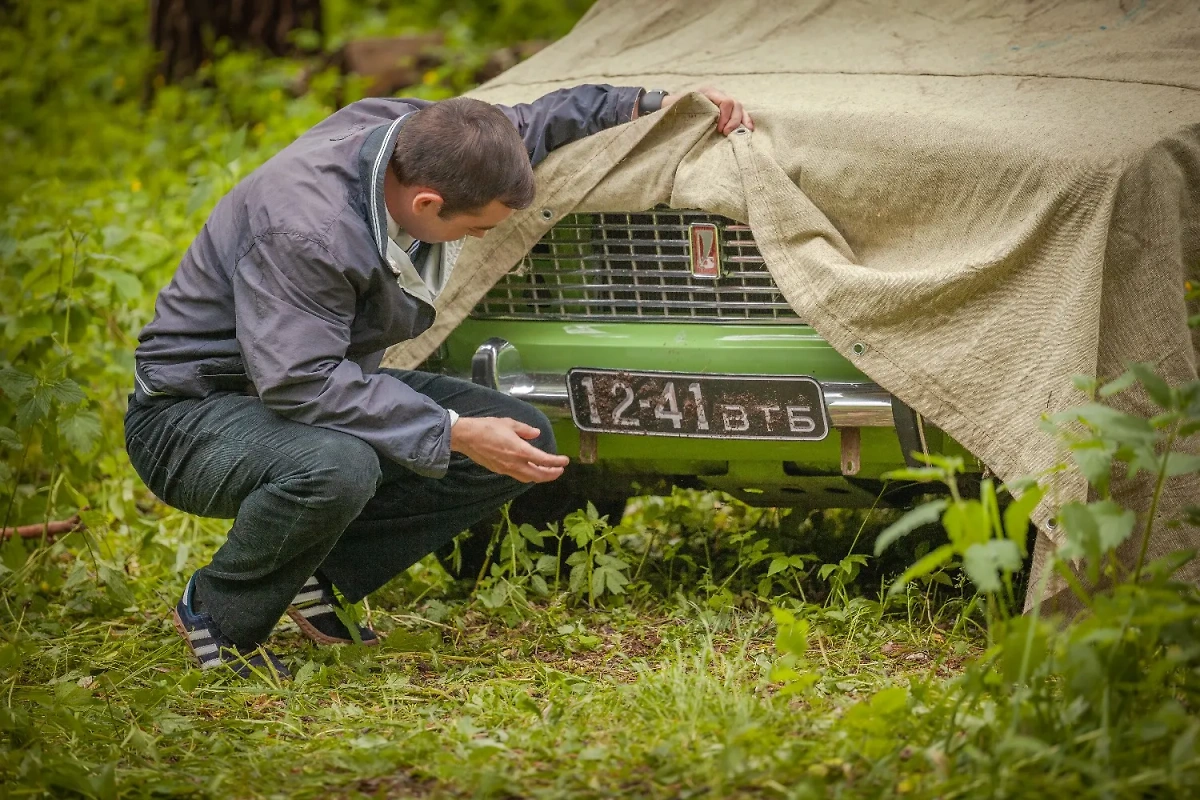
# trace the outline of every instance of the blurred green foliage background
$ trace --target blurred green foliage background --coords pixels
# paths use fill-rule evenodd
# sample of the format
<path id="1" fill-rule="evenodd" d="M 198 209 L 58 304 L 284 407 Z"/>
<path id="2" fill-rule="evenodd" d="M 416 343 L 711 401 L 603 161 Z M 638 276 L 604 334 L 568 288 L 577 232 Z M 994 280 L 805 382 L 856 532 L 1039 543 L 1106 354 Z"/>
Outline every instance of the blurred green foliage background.
<path id="1" fill-rule="evenodd" d="M 137 333 L 152 315 L 155 294 L 167 281 L 213 204 L 235 182 L 337 107 L 360 97 L 367 80 L 328 68 L 309 76 L 304 93 L 295 90 L 302 73 L 320 68 L 321 58 L 276 59 L 216 46 L 217 57 L 179 86 L 154 79 L 156 55 L 149 45 L 147 0 L 16 2 L 0 4 L 0 136 L 5 165 L 0 174 L 0 329 L 0 525 L 42 522 L 90 506 L 88 524 L 99 529 L 128 521 L 140 490 L 123 454 L 122 419 Z M 439 66 L 425 72 L 410 93 L 435 99 L 468 90 L 478 68 L 495 49 L 522 40 L 563 36 L 592 0 L 416 0 L 399 4 L 380 0 L 324 0 L 326 52 L 356 38 L 436 31 L 446 35 Z"/>

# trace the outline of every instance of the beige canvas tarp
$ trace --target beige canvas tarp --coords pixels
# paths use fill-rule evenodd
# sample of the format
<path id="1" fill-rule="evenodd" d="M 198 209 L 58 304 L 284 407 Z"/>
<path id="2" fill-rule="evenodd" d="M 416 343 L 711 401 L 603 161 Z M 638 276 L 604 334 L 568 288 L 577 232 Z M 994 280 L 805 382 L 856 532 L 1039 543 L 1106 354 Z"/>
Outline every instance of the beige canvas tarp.
<path id="1" fill-rule="evenodd" d="M 1042 471 L 1063 458 L 1038 420 L 1079 402 L 1072 375 L 1115 377 L 1129 361 L 1152 361 L 1172 382 L 1196 378 L 1197 338 L 1187 329 L 1183 283 L 1200 281 L 1200 7 L 1194 2 L 912 0 L 797 2 L 600 0 L 569 36 L 473 93 L 489 102 L 525 102 L 555 88 L 594 81 L 680 91 L 711 83 L 739 97 L 754 114 L 758 129 L 724 138 L 713 131 L 714 108 L 700 97 L 561 149 L 539 168 L 537 203 L 482 240 L 468 243 L 439 302 L 439 320 L 427 335 L 389 354 L 392 364 L 418 364 L 558 219 L 576 210 L 643 210 L 662 203 L 717 212 L 749 223 L 773 277 L 797 312 L 857 367 L 973 451 L 1001 480 Z M 1080 476 L 1067 472 L 1036 516 L 1042 531 L 1056 504 L 1085 496 Z M 1163 506 L 1171 514 L 1200 497 L 1194 479 L 1171 480 Z M 1155 553 L 1196 542 L 1195 531 L 1178 530 L 1156 541 Z M 1117 401 L 1132 411 L 1147 411 L 1145 400 L 1126 392 Z"/>

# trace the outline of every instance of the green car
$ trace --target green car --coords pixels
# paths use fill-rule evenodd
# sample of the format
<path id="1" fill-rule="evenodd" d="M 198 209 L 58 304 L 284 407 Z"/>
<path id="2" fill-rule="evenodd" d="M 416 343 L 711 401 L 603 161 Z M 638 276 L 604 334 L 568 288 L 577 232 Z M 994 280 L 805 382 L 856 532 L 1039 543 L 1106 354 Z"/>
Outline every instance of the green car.
<path id="1" fill-rule="evenodd" d="M 425 365 L 426 369 L 466 378 L 528 400 L 552 419 L 560 451 L 573 459 L 562 479 L 536 488 L 514 507 L 514 516 L 541 525 L 592 500 L 602 512 L 618 515 L 629 495 L 668 491 L 674 485 L 723 491 L 749 504 L 811 509 L 872 506 L 910 504 L 916 487 L 883 484 L 884 472 L 916 463 L 913 452 L 962 455 L 976 473 L 983 467 L 955 442 L 867 378 L 794 313 L 774 283 L 747 224 L 700 211 L 660 208 L 642 212 L 576 214 L 565 217 L 485 296 Z"/>

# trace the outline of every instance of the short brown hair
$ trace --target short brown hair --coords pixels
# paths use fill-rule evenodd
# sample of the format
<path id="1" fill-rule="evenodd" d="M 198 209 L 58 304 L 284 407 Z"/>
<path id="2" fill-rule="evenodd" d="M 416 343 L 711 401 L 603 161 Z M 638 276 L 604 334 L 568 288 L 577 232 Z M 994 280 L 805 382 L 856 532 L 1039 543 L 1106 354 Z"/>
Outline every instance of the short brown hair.
<path id="1" fill-rule="evenodd" d="M 444 203 L 439 215 L 446 217 L 457 213 L 478 211 L 496 199 L 511 209 L 523 209 L 533 203 L 535 184 L 529 155 L 515 125 L 500 110 L 489 104 L 472 98 L 458 97 L 437 102 L 412 114 L 402 125 L 389 165 L 401 184 L 427 186 L 442 195 Z"/>

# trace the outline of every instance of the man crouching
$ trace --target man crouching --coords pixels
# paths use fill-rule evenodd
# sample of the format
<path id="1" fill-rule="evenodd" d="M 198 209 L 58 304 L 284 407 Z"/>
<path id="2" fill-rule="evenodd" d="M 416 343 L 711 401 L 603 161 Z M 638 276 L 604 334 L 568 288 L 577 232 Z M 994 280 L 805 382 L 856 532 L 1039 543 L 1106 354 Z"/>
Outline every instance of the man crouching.
<path id="1" fill-rule="evenodd" d="M 156 302 L 156 316 L 141 332 L 135 358 L 135 385 L 125 420 L 127 451 L 138 474 L 163 502 L 192 514 L 235 519 L 224 544 L 189 580 L 174 613 L 175 625 L 204 669 L 226 663 L 242 676 L 263 668 L 287 678 L 287 668 L 263 643 L 285 612 L 318 644 L 379 641 L 366 626 L 350 631 L 333 588 L 353 604 L 529 487 L 559 477 L 569 460 L 557 454 L 550 423 L 540 411 L 501 392 L 443 375 L 378 368 L 387 347 L 422 334 L 434 321 L 434 301 L 445 283 L 438 243 L 483 235 L 534 199 L 533 166 L 555 148 L 669 105 L 677 98 L 636 88 L 589 85 L 554 92 L 528 104 L 506 107 L 461 97 L 440 102 L 375 98 L 356 102 L 322 121 L 234 187 L 217 205 Z M 739 103 L 715 90 L 703 92 L 722 109 L 718 124 L 724 134 L 752 122 Z"/>

